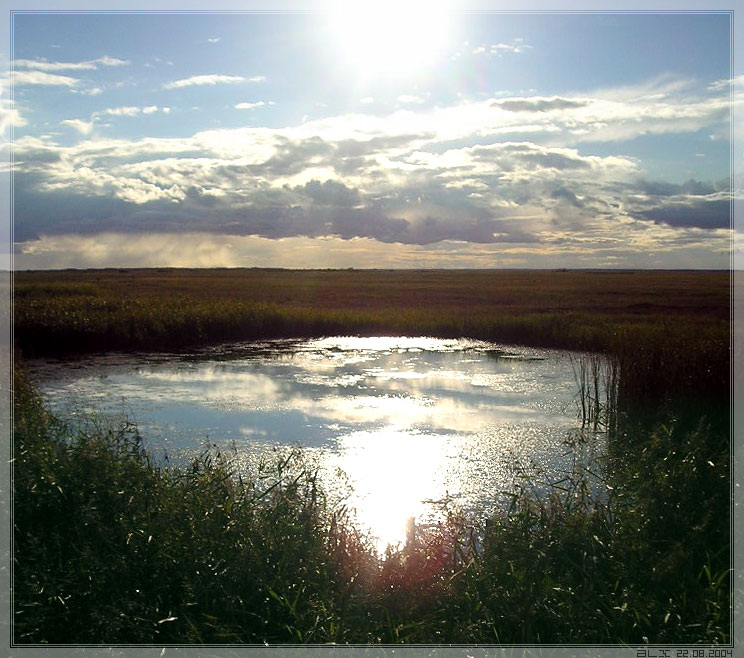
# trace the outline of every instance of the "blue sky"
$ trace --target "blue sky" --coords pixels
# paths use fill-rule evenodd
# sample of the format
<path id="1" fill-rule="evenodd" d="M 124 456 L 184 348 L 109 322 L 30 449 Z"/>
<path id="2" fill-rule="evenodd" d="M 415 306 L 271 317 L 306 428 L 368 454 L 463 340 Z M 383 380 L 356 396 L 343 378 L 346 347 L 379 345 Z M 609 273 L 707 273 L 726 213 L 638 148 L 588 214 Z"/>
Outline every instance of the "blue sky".
<path id="1" fill-rule="evenodd" d="M 14 255 L 16 268 L 127 266 L 442 267 L 728 267 L 730 263 L 731 62 L 730 15 L 723 13 L 563 13 L 446 12 L 430 2 L 426 12 L 381 2 L 374 10 L 211 14 L 15 13 L 12 28 L 13 105 L 3 107 L 2 128 L 14 123 Z"/>

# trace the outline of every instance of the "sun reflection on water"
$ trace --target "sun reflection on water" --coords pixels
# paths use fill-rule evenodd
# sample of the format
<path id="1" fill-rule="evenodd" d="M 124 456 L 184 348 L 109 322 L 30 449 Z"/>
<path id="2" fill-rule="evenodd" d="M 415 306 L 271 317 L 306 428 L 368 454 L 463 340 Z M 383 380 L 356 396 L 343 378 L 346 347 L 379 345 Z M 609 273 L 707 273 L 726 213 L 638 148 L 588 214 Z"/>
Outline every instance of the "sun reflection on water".
<path id="1" fill-rule="evenodd" d="M 418 521 L 432 512 L 423 499 L 441 499 L 447 495 L 446 485 L 447 463 L 453 456 L 448 437 L 386 427 L 380 430 L 355 432 L 340 438 L 338 454 L 333 463 L 348 475 L 353 488 L 349 504 L 356 512 L 356 517 L 361 526 L 370 529 L 376 539 L 377 548 L 382 553 L 388 544 L 395 545 L 405 540 L 407 520 L 412 517 Z"/>

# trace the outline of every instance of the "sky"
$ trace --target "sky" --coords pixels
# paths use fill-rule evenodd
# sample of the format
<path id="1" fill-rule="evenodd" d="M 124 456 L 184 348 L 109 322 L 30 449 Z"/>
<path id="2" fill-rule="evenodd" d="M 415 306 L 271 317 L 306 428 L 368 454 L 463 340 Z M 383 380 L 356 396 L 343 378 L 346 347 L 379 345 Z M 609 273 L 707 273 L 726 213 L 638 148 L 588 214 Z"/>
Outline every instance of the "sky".
<path id="1" fill-rule="evenodd" d="M 730 13 L 610 13 L 455 11 L 435 3 L 379 2 L 365 10 L 349 3 L 324 11 L 216 13 L 15 13 L 12 18 L 11 97 L 0 106 L 0 131 L 13 137 L 13 257 L 15 269 L 163 266 L 470 268 L 537 267 L 730 268 L 732 249 L 731 112 L 742 96 L 734 94 Z"/>

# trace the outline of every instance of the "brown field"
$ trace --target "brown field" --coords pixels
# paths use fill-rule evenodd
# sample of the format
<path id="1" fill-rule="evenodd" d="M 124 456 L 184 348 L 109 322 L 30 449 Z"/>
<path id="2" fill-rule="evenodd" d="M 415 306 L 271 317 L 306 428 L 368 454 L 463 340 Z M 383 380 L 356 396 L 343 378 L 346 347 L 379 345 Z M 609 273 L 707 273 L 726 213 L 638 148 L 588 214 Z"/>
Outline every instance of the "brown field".
<path id="1" fill-rule="evenodd" d="M 159 300 L 177 297 L 192 297 L 198 299 L 225 299 L 308 308 L 342 310 L 397 309 L 428 309 L 506 312 L 513 314 L 571 312 L 606 314 L 689 316 L 728 319 L 730 304 L 730 273 L 718 271 L 563 271 L 527 270 L 472 271 L 466 270 L 283 270 L 261 269 L 149 269 L 114 270 L 21 271 L 15 274 L 15 295 L 33 299 L 49 293 L 73 294 L 77 288 L 82 294 L 116 299 Z"/>

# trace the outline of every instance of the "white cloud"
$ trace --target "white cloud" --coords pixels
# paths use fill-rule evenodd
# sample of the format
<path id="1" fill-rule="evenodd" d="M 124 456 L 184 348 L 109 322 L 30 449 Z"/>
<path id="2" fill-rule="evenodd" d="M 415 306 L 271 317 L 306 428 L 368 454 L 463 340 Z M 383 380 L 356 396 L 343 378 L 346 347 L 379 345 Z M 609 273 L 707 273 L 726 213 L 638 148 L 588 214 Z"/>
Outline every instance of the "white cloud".
<path id="1" fill-rule="evenodd" d="M 255 102 L 242 102 L 235 105 L 235 109 L 253 109 L 264 106 L 266 104 L 262 101 Z"/>
<path id="2" fill-rule="evenodd" d="M 221 37 L 210 37 L 212 38 L 208 38 L 207 41 L 209 43 L 218 43 L 221 39 Z"/>
<path id="3" fill-rule="evenodd" d="M 68 119 L 61 122 L 61 123 L 68 126 L 72 127 L 80 133 L 84 135 L 88 135 L 92 130 L 94 125 L 92 121 L 88 122 L 82 120 L 76 119 Z"/>
<path id="4" fill-rule="evenodd" d="M 135 117 L 141 115 L 150 115 L 160 111 L 165 114 L 170 113 L 170 108 L 166 107 L 160 108 L 155 105 L 142 107 L 134 106 L 126 106 L 110 108 L 95 112 L 91 116 L 91 121 L 95 121 L 105 116 L 114 116 Z"/>
<path id="5" fill-rule="evenodd" d="M 92 60 L 96 63 L 105 66 L 124 66 L 130 64 L 130 60 L 123 60 L 118 58 L 112 57 L 106 55 L 96 60 Z"/>
<path id="6" fill-rule="evenodd" d="M 112 116 L 136 116 L 142 111 L 141 108 L 134 106 L 125 106 L 123 107 L 109 108 L 103 111 L 104 114 Z"/>
<path id="7" fill-rule="evenodd" d="M 6 132 L 11 126 L 20 127 L 27 125 L 27 119 L 23 118 L 17 109 L 13 107 L 8 100 L 2 99 L 0 102 L 0 135 L 5 136 Z M 0 158 L 1 162 L 5 158 Z"/>
<path id="8" fill-rule="evenodd" d="M 533 47 L 531 45 L 525 44 L 523 38 L 517 38 L 508 43 L 500 43 L 485 45 L 480 45 L 472 50 L 472 54 L 476 55 L 485 54 L 496 56 L 500 56 L 505 53 L 520 54 Z M 467 41 L 465 45 L 467 46 Z"/>
<path id="9" fill-rule="evenodd" d="M 60 86 L 74 87 L 78 84 L 78 80 L 68 76 L 63 76 L 40 71 L 15 71 L 12 75 L 13 83 L 17 85 L 37 85 Z"/>
<path id="10" fill-rule="evenodd" d="M 13 61 L 13 66 L 17 68 L 25 68 L 40 71 L 81 70 L 94 70 L 101 66 L 124 66 L 130 64 L 130 60 L 124 60 L 106 55 L 97 59 L 79 62 L 54 62 L 43 59 L 18 59 Z"/>
<path id="11" fill-rule="evenodd" d="M 167 83 L 163 86 L 166 89 L 182 88 L 192 86 L 212 85 L 221 84 L 231 84 L 245 82 L 247 79 L 241 76 L 236 76 L 213 74 L 198 75 L 182 79 Z M 253 79 L 248 81 L 254 81 Z"/>

